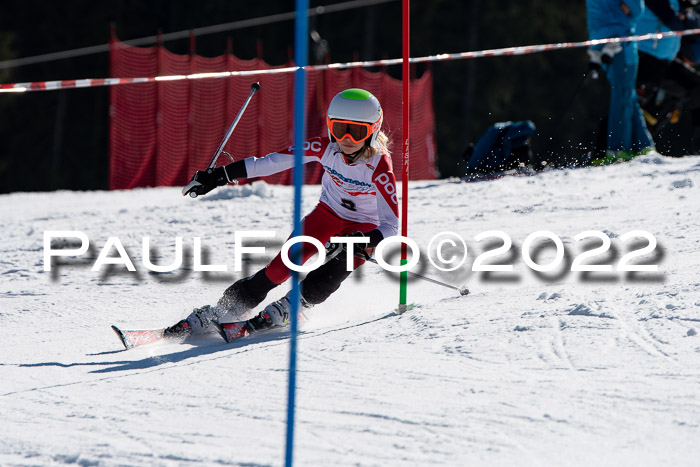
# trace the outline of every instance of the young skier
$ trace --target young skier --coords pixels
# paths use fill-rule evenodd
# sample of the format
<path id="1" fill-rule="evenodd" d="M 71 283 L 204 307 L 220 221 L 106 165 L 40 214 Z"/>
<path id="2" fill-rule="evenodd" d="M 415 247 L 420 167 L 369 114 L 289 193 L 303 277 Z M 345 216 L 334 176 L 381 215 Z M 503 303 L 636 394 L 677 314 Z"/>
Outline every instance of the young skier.
<path id="1" fill-rule="evenodd" d="M 302 221 L 302 234 L 315 238 L 325 245 L 333 236 L 359 236 L 369 238 L 369 243 L 357 244 L 347 251 L 345 243 L 339 254 L 308 274 L 301 284 L 301 301 L 299 310 L 321 303 L 332 294 L 351 273 L 347 268 L 347 257 L 376 246 L 381 240 L 398 233 L 398 203 L 395 179 L 388 147 L 388 138 L 381 130 L 383 115 L 380 103 L 374 95 L 362 89 L 348 89 L 336 95 L 330 103 L 327 114 L 328 137 L 314 138 L 305 143 L 304 163 L 318 162 L 323 165 L 322 190 L 319 203 Z M 266 267 L 249 277 L 239 280 L 226 289 L 216 305 L 197 308 L 186 318 L 165 331 L 165 335 L 185 335 L 204 331 L 214 319 L 218 320 L 228 313 L 240 322 L 240 317 L 263 301 L 269 291 L 286 281 L 291 275 L 279 253 Z M 294 167 L 293 147 L 261 158 L 252 157 L 220 167 L 196 172 L 183 194 L 196 190 L 197 194 L 204 194 L 235 179 L 266 176 Z M 291 306 L 288 294 L 279 300 L 267 305 L 259 315 L 248 321 L 253 331 L 288 324 Z M 316 248 L 307 243 L 301 243 L 301 259 L 302 265 L 316 253 Z M 355 269 L 365 262 L 356 256 L 354 262 Z M 295 231 L 292 236 L 301 235 Z"/>

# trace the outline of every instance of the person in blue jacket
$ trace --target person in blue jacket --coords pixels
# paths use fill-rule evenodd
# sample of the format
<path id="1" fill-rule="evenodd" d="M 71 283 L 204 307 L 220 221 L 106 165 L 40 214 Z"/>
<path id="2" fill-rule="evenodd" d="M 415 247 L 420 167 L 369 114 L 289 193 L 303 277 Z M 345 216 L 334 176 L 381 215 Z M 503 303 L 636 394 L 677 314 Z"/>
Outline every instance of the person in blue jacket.
<path id="1" fill-rule="evenodd" d="M 647 40 L 638 42 L 639 66 L 637 81 L 638 88 L 642 88 L 643 93 L 649 87 L 653 88 L 658 86 L 668 72 L 671 64 L 680 50 L 681 42 L 681 36 Z M 645 10 L 638 23 L 637 34 L 665 32 L 684 29 L 683 19 L 681 18 L 679 0 L 645 0 Z"/>
<path id="2" fill-rule="evenodd" d="M 687 93 L 698 85 L 697 73 L 683 62 L 675 60 L 681 46 L 681 36 L 641 41 L 638 45 L 639 53 L 639 67 L 637 81 L 640 104 L 652 135 L 658 135 L 667 121 L 677 119 L 678 115 L 673 115 L 679 102 L 685 98 Z M 643 34 L 685 30 L 686 14 L 681 10 L 679 0 L 645 0 L 645 10 L 638 23 L 637 34 Z"/>
<path id="3" fill-rule="evenodd" d="M 604 70 L 611 88 L 607 133 L 606 156 L 591 161 L 595 166 L 613 162 L 617 160 L 628 160 L 637 155 L 655 151 L 654 143 L 647 128 L 638 102 L 636 90 L 636 80 L 639 61 L 636 42 L 617 42 L 589 47 L 588 52 L 592 66 Z M 635 35 L 637 22 L 645 9 L 643 0 L 586 0 L 589 39 L 600 39 Z"/>
<path id="4" fill-rule="evenodd" d="M 637 23 L 636 33 L 640 35 L 650 33 L 660 33 L 684 29 L 683 17 L 680 11 L 679 0 L 644 0 L 645 8 Z M 640 61 L 640 74 L 645 61 L 649 58 L 660 60 L 668 64 L 676 57 L 681 45 L 681 36 L 641 41 L 638 44 L 638 49 Z"/>

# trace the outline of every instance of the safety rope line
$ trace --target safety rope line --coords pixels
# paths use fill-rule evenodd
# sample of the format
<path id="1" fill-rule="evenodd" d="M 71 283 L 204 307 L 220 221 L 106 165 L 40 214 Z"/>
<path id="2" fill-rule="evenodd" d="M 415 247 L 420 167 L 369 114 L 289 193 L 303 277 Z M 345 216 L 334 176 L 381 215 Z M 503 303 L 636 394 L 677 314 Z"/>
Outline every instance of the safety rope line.
<path id="1" fill-rule="evenodd" d="M 199 73 L 184 75 L 174 75 L 150 77 L 89 79 L 46 81 L 5 84 L 0 85 L 0 93 L 6 93 L 10 92 L 19 93 L 31 91 L 44 91 L 119 85 L 128 84 L 162 82 L 186 80 L 215 79 L 239 76 L 255 76 L 295 72 L 300 67 L 292 66 L 271 69 Z M 526 55 L 548 51 L 588 47 L 602 44 L 626 42 L 638 42 L 646 40 L 659 40 L 670 37 L 676 37 L 700 34 L 700 28 L 678 31 L 672 31 L 622 37 L 590 40 L 585 41 L 521 46 L 457 53 L 448 53 L 410 58 L 410 63 L 420 63 L 488 57 L 520 55 Z M 361 61 L 329 64 L 323 65 L 311 65 L 303 67 L 306 72 L 321 70 L 328 70 L 398 65 L 402 63 L 402 58 L 367 61 Z"/>

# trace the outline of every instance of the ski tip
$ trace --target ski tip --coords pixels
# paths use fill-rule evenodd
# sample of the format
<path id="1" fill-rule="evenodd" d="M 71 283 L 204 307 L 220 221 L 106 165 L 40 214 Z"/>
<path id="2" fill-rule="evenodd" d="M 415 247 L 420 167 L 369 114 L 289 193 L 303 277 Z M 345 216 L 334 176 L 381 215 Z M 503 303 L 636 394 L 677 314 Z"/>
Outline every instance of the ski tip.
<path id="1" fill-rule="evenodd" d="M 132 347 L 128 341 L 125 334 L 117 327 L 114 325 L 110 326 L 118 336 L 120 339 L 122 343 L 127 350 L 131 348 Z"/>

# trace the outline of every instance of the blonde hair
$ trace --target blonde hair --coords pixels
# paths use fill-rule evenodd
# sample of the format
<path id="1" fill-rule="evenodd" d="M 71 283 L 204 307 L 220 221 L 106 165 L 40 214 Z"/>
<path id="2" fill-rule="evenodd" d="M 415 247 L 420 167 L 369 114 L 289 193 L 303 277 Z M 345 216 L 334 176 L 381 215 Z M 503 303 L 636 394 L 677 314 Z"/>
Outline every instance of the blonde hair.
<path id="1" fill-rule="evenodd" d="M 357 160 L 366 160 L 370 159 L 375 156 L 384 153 L 389 153 L 389 149 L 391 142 L 388 136 L 384 132 L 380 130 L 377 135 L 376 142 L 376 146 L 366 146 L 364 151 L 358 158 Z"/>

